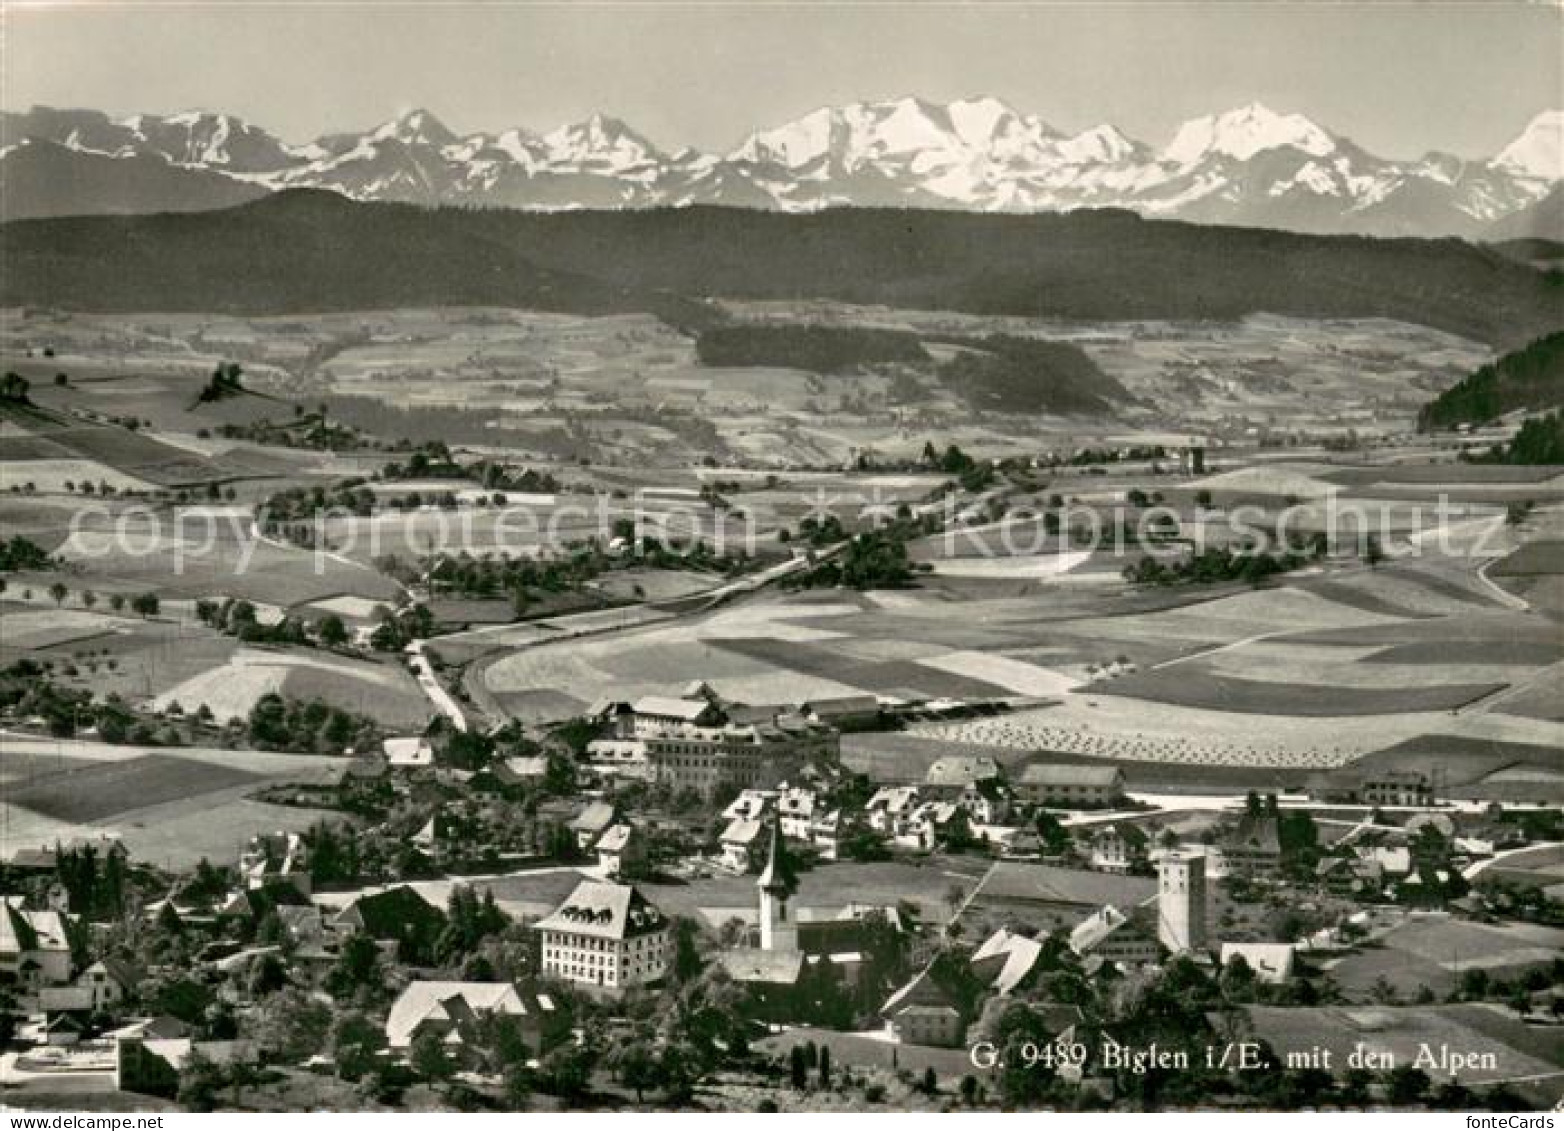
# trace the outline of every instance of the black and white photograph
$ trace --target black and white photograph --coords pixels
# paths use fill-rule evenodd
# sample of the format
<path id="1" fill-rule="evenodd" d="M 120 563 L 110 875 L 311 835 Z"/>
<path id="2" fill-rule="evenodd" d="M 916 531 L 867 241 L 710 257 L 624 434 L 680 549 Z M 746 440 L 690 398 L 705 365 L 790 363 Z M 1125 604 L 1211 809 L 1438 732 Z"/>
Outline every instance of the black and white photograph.
<path id="1" fill-rule="evenodd" d="M 918 1114 L 1422 1113 L 1470 1128 L 1550 1128 L 1564 1109 L 1564 3 L 1559 0 L 323 0 L 0 0 L 0 1111 L 7 1127 L 158 1128 L 199 1113 L 607 1118 L 649 1113 Z"/>

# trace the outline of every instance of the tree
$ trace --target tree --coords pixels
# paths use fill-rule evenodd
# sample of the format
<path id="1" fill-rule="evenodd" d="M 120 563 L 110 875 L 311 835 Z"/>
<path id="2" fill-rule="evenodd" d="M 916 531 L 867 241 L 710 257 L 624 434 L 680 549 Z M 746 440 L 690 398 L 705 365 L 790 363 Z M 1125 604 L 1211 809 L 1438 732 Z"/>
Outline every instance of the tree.
<path id="1" fill-rule="evenodd" d="M 427 1082 L 436 1083 L 449 1079 L 455 1072 L 455 1066 L 447 1054 L 441 1036 L 430 1028 L 424 1028 L 417 1032 L 411 1043 L 409 1051 L 409 1062 L 413 1071 Z"/>
<path id="2" fill-rule="evenodd" d="M 505 1101 L 509 1110 L 518 1111 L 524 1109 L 533 1089 L 533 1073 L 524 1062 L 510 1065 L 503 1073 L 503 1085 Z"/>
<path id="3" fill-rule="evenodd" d="M 643 1102 L 645 1090 L 657 1086 L 660 1076 L 657 1059 L 644 1033 L 631 1038 L 618 1046 L 610 1057 L 609 1065 L 619 1082 L 634 1091 L 638 1102 Z"/>
<path id="4" fill-rule="evenodd" d="M 147 618 L 158 615 L 160 608 L 160 602 L 158 596 L 150 591 L 135 596 L 131 600 L 131 610 L 143 618 Z"/>
<path id="5" fill-rule="evenodd" d="M 265 954 L 253 965 L 250 976 L 249 989 L 251 996 L 257 999 L 268 996 L 284 988 L 288 983 L 287 970 L 281 959 L 276 954 Z"/>
<path id="6" fill-rule="evenodd" d="M 828 1046 L 822 1046 L 819 1054 L 818 1073 L 819 1086 L 823 1089 L 828 1089 L 831 1085 L 831 1072 L 832 1068 L 830 1050 Z"/>
<path id="7" fill-rule="evenodd" d="M 1407 1065 L 1399 1065 L 1388 1072 L 1385 1077 L 1385 1089 L 1387 1101 L 1394 1105 L 1405 1105 L 1418 1103 L 1427 1095 L 1431 1082 L 1429 1077 L 1423 1070 Z"/>
<path id="8" fill-rule="evenodd" d="M 347 1011 L 338 1016 L 331 1033 L 331 1053 L 340 1078 L 351 1081 L 359 1080 L 374 1067 L 377 1054 L 385 1045 L 383 1030 L 361 1012 Z"/>
<path id="9" fill-rule="evenodd" d="M 69 593 L 68 587 L 59 581 L 52 583 L 49 587 L 48 592 L 51 598 L 58 607 L 62 605 Z"/>
<path id="10" fill-rule="evenodd" d="M 790 1049 L 789 1058 L 790 1081 L 794 1089 L 802 1091 L 807 1087 L 808 1077 L 808 1065 L 803 1046 L 794 1044 Z"/>
<path id="11" fill-rule="evenodd" d="M 1377 569 L 1377 566 L 1385 560 L 1386 556 L 1378 536 L 1370 533 L 1366 538 L 1363 549 L 1362 558 L 1372 569 Z"/>
<path id="12" fill-rule="evenodd" d="M 330 1010 L 303 990 L 286 986 L 258 1008 L 254 1031 L 256 1042 L 281 1063 L 297 1064 L 324 1051 L 332 1034 L 332 1018 Z"/>
<path id="13" fill-rule="evenodd" d="M 335 614 L 331 614 L 322 619 L 319 623 L 317 631 L 319 642 L 323 645 L 330 648 L 340 648 L 349 641 L 349 635 L 341 618 Z"/>
<path id="14" fill-rule="evenodd" d="M 209 1112 L 215 1109 L 219 1093 L 226 1081 L 220 1067 L 200 1052 L 199 1048 L 192 1048 L 179 1072 L 177 1098 L 180 1105 L 193 1112 Z"/>

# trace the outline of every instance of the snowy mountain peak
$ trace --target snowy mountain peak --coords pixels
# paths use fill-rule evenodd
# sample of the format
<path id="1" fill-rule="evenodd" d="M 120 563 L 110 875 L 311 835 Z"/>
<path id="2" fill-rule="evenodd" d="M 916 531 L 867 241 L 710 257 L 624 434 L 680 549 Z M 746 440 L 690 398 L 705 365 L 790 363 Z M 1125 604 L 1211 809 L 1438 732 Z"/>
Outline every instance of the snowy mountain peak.
<path id="1" fill-rule="evenodd" d="M 1017 121 L 1019 117 L 1013 109 L 1001 100 L 989 96 L 976 99 L 954 101 L 945 108 L 945 113 L 955 133 L 969 146 L 979 147 L 991 143 L 1002 131 Z"/>
<path id="2" fill-rule="evenodd" d="M 383 124 L 371 133 L 370 138 L 376 141 L 395 140 L 410 145 L 429 145 L 438 148 L 455 143 L 458 139 L 455 134 L 429 112 L 422 109 L 412 109 Z"/>
<path id="3" fill-rule="evenodd" d="M 1494 158 L 1493 165 L 1516 174 L 1552 181 L 1564 180 L 1564 110 L 1555 109 L 1541 112 L 1526 126 L 1522 133 Z"/>
<path id="4" fill-rule="evenodd" d="M 620 168 L 626 168 L 660 160 L 663 156 L 656 146 L 618 119 L 601 114 L 595 114 L 584 121 L 563 126 L 546 135 L 543 142 L 555 163 L 588 163 Z"/>
<path id="5" fill-rule="evenodd" d="M 1291 146 L 1316 157 L 1331 153 L 1336 144 L 1329 134 L 1307 117 L 1300 114 L 1282 115 L 1257 102 L 1217 115 L 1206 116 L 1185 122 L 1162 154 L 1162 160 L 1184 167 L 1193 165 L 1208 157 L 1221 156 L 1246 161 L 1262 151 Z"/>
<path id="6" fill-rule="evenodd" d="M 1083 131 L 1060 142 L 1058 148 L 1061 156 L 1071 164 L 1114 164 L 1143 156 L 1145 147 L 1127 136 L 1112 124 L 1102 124 Z"/>

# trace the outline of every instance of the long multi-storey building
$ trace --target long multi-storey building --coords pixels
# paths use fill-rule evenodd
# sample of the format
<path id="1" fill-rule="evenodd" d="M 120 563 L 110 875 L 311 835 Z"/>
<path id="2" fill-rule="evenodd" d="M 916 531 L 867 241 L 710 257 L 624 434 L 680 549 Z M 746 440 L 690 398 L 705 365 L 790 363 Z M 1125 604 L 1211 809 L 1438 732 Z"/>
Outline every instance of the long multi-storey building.
<path id="1" fill-rule="evenodd" d="M 839 735 L 835 728 L 788 709 L 759 709 L 725 702 L 704 684 L 692 686 L 683 697 L 648 696 L 628 704 L 610 704 L 600 713 L 610 732 L 587 748 L 594 760 L 615 761 L 629 770 L 631 763 L 640 763 L 642 775 L 679 793 L 690 789 L 708 798 L 723 790 L 769 789 L 798 776 L 805 767 L 817 761 L 835 761 L 839 752 Z"/>

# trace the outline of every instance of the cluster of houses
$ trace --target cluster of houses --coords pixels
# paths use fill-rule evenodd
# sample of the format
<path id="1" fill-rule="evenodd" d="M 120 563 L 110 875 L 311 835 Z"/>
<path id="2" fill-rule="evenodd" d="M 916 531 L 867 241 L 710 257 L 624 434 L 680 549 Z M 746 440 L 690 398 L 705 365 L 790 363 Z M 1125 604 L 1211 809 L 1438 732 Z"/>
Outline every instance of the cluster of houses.
<path id="1" fill-rule="evenodd" d="M 959 1047 L 987 1004 L 1028 991 L 1061 947 L 1090 975 L 1154 966 L 1177 954 L 1222 967 L 1242 960 L 1260 981 L 1278 983 L 1294 976 L 1297 952 L 1291 945 L 1212 939 L 1209 886 L 1215 878 L 1275 879 L 1294 862 L 1284 844 L 1284 816 L 1271 804 L 1226 817 L 1202 839 L 1170 829 L 1157 833 L 1129 797 L 1117 767 L 1037 761 L 1008 769 L 983 753 L 942 756 L 914 783 L 849 788 L 837 758 L 841 728 L 872 720 L 879 708 L 872 698 L 828 700 L 787 708 L 749 708 L 697 682 L 676 696 L 596 703 L 589 714 L 601 729 L 585 750 L 589 768 L 704 798 L 705 845 L 723 870 L 754 877 L 753 908 L 731 909 L 715 961 L 746 994 L 756 1021 L 811 1024 L 822 984 L 856 986 L 877 945 L 915 930 L 903 906 L 847 902 L 810 907 L 799 902 L 801 858 L 827 862 L 847 858 L 861 840 L 916 854 L 985 844 L 999 860 L 980 886 L 996 917 L 975 916 L 979 929 L 956 977 L 941 964 L 945 947 L 878 1006 L 887 1040 L 920 1045 Z M 485 1017 L 510 1016 L 533 1048 L 565 1039 L 570 1019 L 544 985 L 561 982 L 593 996 L 612 997 L 665 982 L 681 950 L 677 922 L 640 884 L 652 875 L 652 820 L 626 813 L 610 794 L 551 799 L 590 876 L 529 926 L 537 943 L 539 983 L 413 980 L 404 985 L 384 1021 L 387 1047 L 400 1052 L 428 1033 L 452 1049 L 481 1039 Z M 112 1036 L 143 1065 L 149 1057 L 177 1066 L 191 1049 L 187 1028 L 169 1016 L 121 1016 L 118 1030 L 104 1024 L 148 976 L 122 960 L 91 957 L 58 884 L 45 898 L 0 900 L 0 981 L 14 987 L 37 1043 L 69 1046 L 90 1032 Z M 327 969 L 354 935 L 370 938 L 392 961 L 427 950 L 447 925 L 446 913 L 406 883 L 360 893 L 344 903 L 312 891 L 309 843 L 296 832 L 255 836 L 240 854 L 234 889 L 201 909 L 166 900 L 143 909 L 143 915 L 274 923 L 286 939 L 290 961 Z M 1496 847 L 1441 813 L 1423 813 L 1390 830 L 1370 818 L 1322 851 L 1315 873 L 1316 887 L 1337 897 L 1407 899 L 1450 875 L 1452 852 L 1491 853 Z M 1427 807 L 1434 793 L 1421 775 L 1387 771 L 1330 779 L 1331 803 Z M 442 803 L 409 841 L 437 862 L 473 837 L 460 802 Z M 380 768 L 405 782 L 438 772 L 428 739 L 391 739 Z M 216 949 L 202 960 L 233 971 L 280 948 L 268 941 Z M 1043 844 L 1041 812 L 1067 815 L 1068 850 Z M 505 762 L 505 780 L 528 781 L 547 772 L 545 758 Z M 47 874 L 55 857 L 42 850 L 16 854 L 10 868 Z"/>

